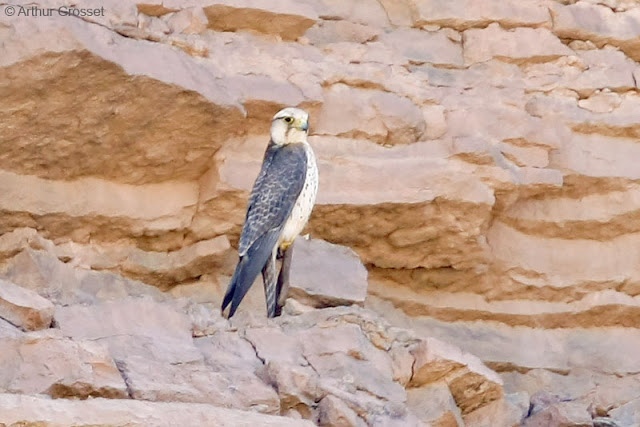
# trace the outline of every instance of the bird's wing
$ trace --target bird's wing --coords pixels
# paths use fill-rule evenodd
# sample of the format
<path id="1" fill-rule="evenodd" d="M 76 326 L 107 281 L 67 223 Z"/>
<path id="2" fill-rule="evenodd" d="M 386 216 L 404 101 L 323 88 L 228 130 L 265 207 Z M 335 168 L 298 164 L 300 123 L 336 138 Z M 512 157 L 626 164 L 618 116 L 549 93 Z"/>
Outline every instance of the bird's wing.
<path id="1" fill-rule="evenodd" d="M 241 234 L 238 251 L 240 257 L 244 256 L 257 239 L 269 231 L 283 227 L 285 222 L 290 215 L 294 205 L 303 187 L 306 175 L 307 159 L 305 147 L 301 144 L 290 144 L 282 147 L 278 147 L 271 143 L 266 151 L 261 170 L 255 183 L 250 196 L 246 218 Z"/>
<path id="2" fill-rule="evenodd" d="M 257 276 L 271 257 L 282 229 L 292 210 L 303 187 L 306 176 L 306 150 L 301 144 L 292 144 L 282 147 L 270 144 L 265 154 L 262 167 L 251 193 L 247 214 L 241 235 L 238 250 L 240 259 L 223 300 L 222 311 L 231 303 L 229 318 L 233 315 Z M 276 292 L 272 292 L 274 301 L 273 306 L 275 307 Z M 267 285 L 275 286 L 275 282 Z"/>

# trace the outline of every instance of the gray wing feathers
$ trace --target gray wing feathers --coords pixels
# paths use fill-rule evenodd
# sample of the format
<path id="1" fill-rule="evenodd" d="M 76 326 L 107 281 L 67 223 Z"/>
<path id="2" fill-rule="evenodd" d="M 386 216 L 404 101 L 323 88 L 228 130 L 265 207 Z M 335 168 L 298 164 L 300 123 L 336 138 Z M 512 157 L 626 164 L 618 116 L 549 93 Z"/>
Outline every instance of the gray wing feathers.
<path id="1" fill-rule="evenodd" d="M 271 143 L 265 154 L 262 169 L 254 185 L 250 198 L 244 226 L 241 234 L 238 251 L 240 256 L 243 256 L 256 239 L 267 231 L 284 225 L 303 187 L 306 175 L 307 159 L 305 148 L 300 144 L 293 144 L 278 148 Z"/>

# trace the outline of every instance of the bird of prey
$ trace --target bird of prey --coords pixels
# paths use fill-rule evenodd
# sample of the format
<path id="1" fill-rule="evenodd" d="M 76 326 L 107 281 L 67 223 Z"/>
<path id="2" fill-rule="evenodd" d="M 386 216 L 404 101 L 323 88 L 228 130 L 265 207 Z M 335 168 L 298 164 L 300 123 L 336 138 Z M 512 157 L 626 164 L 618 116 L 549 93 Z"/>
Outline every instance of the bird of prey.
<path id="1" fill-rule="evenodd" d="M 308 126 L 308 115 L 304 110 L 290 107 L 281 110 L 273 117 L 270 132 L 271 138 L 266 150 L 261 168 L 250 195 L 245 221 L 240 237 L 238 250 L 239 260 L 232 278 L 222 302 L 222 312 L 230 303 L 229 318 L 233 316 L 242 300 L 260 272 L 262 272 L 268 317 L 279 316 L 284 303 L 288 286 L 288 273 L 291 257 L 290 245 L 306 225 L 314 205 L 318 186 L 318 170 L 314 154 L 307 140 Z M 276 275 L 276 259 L 282 259 L 281 271 Z"/>

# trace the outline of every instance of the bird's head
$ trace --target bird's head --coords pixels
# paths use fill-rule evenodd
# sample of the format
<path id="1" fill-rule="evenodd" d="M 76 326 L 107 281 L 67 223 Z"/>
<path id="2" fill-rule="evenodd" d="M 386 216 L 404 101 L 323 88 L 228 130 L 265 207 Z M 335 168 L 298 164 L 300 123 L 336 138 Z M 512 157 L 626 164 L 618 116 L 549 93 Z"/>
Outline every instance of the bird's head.
<path id="1" fill-rule="evenodd" d="M 308 129 L 308 121 L 309 117 L 308 113 L 301 109 L 293 107 L 289 107 L 281 110 L 273 117 L 271 128 L 271 140 L 277 145 L 284 145 L 292 143 L 298 143 L 306 141 Z"/>

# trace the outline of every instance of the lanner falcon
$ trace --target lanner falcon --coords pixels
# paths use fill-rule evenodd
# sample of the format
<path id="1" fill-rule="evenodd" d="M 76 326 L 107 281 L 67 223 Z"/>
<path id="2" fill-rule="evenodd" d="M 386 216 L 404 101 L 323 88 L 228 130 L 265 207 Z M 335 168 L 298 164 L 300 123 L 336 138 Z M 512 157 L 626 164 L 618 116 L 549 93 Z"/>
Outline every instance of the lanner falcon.
<path id="1" fill-rule="evenodd" d="M 274 317 L 279 315 L 286 296 L 288 285 L 288 274 L 291 258 L 290 245 L 306 225 L 314 205 L 318 186 L 318 170 L 314 154 L 307 140 L 308 124 L 308 114 L 301 109 L 291 107 L 280 110 L 273 118 L 270 133 L 271 139 L 266 150 L 261 168 L 250 195 L 245 222 L 241 233 L 238 250 L 239 260 L 223 300 L 222 311 L 231 303 L 229 318 L 233 316 L 242 300 L 260 272 L 262 272 L 268 317 Z M 276 277 L 276 258 L 282 258 L 282 268 Z"/>

